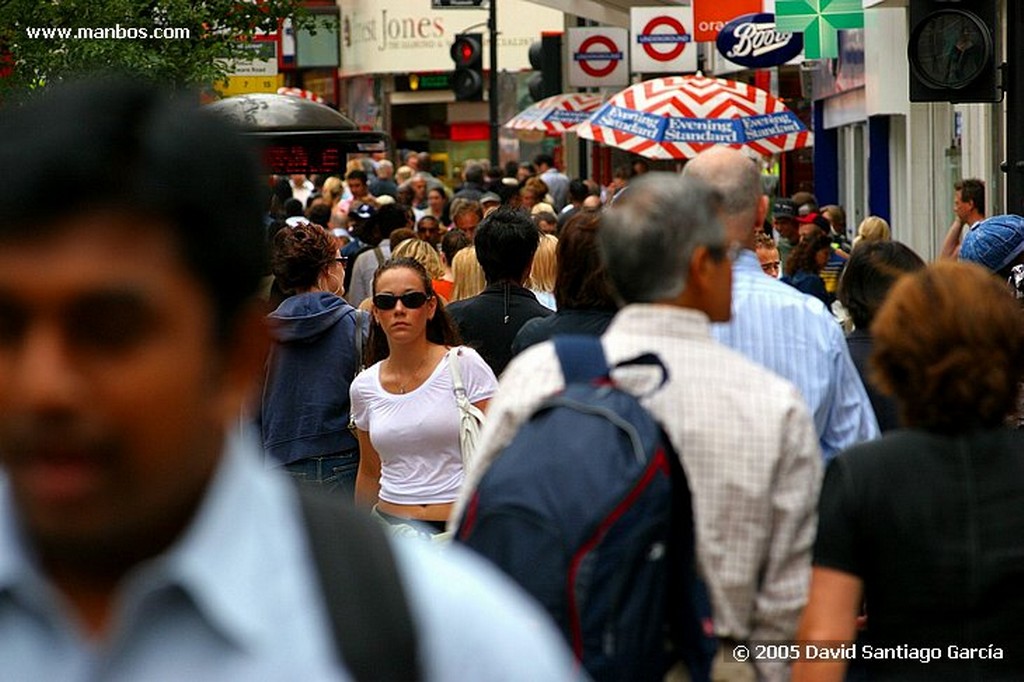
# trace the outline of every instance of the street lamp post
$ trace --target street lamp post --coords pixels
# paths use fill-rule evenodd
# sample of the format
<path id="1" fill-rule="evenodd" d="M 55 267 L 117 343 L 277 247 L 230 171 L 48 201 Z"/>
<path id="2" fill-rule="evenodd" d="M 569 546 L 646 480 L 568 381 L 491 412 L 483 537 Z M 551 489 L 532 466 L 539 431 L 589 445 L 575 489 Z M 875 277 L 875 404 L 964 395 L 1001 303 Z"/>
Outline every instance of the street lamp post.
<path id="1" fill-rule="evenodd" d="M 490 46 L 489 64 L 490 68 L 489 93 L 490 157 L 492 167 L 498 168 L 500 162 L 499 157 L 499 86 L 498 51 L 497 12 L 496 7 L 498 0 L 489 0 L 489 18 L 488 23 Z"/>

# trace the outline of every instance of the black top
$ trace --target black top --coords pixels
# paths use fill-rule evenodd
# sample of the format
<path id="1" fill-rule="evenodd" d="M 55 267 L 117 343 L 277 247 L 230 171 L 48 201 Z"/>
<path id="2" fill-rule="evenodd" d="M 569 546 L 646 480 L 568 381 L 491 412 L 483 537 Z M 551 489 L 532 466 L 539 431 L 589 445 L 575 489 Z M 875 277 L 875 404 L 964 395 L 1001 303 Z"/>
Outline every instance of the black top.
<path id="1" fill-rule="evenodd" d="M 942 654 L 925 665 L 917 660 L 860 660 L 869 666 L 872 680 L 1024 680 L 1024 634 L 1020 614 L 1024 612 L 1024 451 L 1024 433 L 999 428 L 951 438 L 914 430 L 896 430 L 879 440 L 855 446 L 835 459 L 827 470 L 821 494 L 814 563 L 860 577 L 864 582 L 868 622 L 862 646 L 935 646 Z M 963 646 L 988 648 L 989 644 L 1002 648 L 1003 660 L 954 658 Z"/>
<path id="2" fill-rule="evenodd" d="M 586 335 L 599 336 L 603 334 L 617 311 L 611 310 L 583 309 L 558 310 L 554 315 L 530 320 L 520 329 L 512 344 L 512 352 L 515 356 L 530 346 L 550 339 L 557 335 Z"/>
<path id="3" fill-rule="evenodd" d="M 863 382 L 878 422 L 879 428 L 883 433 L 900 427 L 897 404 L 894 399 L 880 392 L 870 380 L 869 375 L 868 361 L 873 347 L 873 339 L 867 330 L 855 329 L 846 338 L 851 357 Z"/>
<path id="4" fill-rule="evenodd" d="M 552 311 L 539 303 L 533 293 L 518 285 L 506 283 L 488 285 L 479 295 L 450 304 L 447 309 L 459 329 L 463 342 L 477 350 L 498 377 L 512 358 L 512 342 L 522 326 L 530 319 L 553 315 Z"/>

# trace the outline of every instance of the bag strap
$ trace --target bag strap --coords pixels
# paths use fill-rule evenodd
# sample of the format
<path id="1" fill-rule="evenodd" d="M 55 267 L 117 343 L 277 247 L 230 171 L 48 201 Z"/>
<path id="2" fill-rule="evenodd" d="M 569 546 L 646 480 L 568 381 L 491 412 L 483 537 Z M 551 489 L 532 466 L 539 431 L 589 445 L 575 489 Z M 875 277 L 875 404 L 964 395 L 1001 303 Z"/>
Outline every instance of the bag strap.
<path id="1" fill-rule="evenodd" d="M 458 403 L 461 409 L 463 401 L 468 401 L 466 392 L 462 377 L 460 363 L 458 358 L 460 354 L 460 348 L 457 346 L 448 350 L 447 354 L 449 371 L 453 382 L 454 392 Z"/>
<path id="2" fill-rule="evenodd" d="M 335 652 L 356 681 L 418 682 L 420 673 L 417 657 L 417 639 L 407 599 L 387 538 L 380 527 L 350 505 L 307 485 L 298 484 L 300 504 L 321 589 L 334 635 Z"/>
<path id="3" fill-rule="evenodd" d="M 566 384 L 589 383 L 598 379 L 607 378 L 610 371 L 599 336 L 576 335 L 554 336 L 554 344 L 557 355 Z"/>
<path id="4" fill-rule="evenodd" d="M 453 391 L 455 395 L 456 402 L 461 411 L 469 414 L 482 423 L 484 416 L 483 412 L 469 401 L 462 377 L 460 361 L 458 359 L 461 354 L 461 347 L 456 347 L 450 348 L 447 353 L 449 372 L 453 382 Z"/>
<path id="5" fill-rule="evenodd" d="M 668 369 L 657 355 L 651 352 L 643 353 L 633 358 L 616 363 L 613 367 L 609 366 L 599 337 L 591 335 L 565 335 L 553 337 L 554 345 L 566 384 L 587 383 L 601 379 L 609 379 L 612 370 L 620 367 L 633 366 L 649 366 L 660 370 L 661 377 L 659 382 L 643 395 L 654 393 L 665 385 L 669 378 Z"/>
<path id="6" fill-rule="evenodd" d="M 354 313 L 355 328 L 354 337 L 356 356 L 356 375 L 365 369 L 364 348 L 365 339 L 364 326 L 366 327 L 368 334 L 369 324 L 364 325 L 364 321 L 368 323 L 369 317 L 369 313 L 365 311 L 355 308 Z"/>

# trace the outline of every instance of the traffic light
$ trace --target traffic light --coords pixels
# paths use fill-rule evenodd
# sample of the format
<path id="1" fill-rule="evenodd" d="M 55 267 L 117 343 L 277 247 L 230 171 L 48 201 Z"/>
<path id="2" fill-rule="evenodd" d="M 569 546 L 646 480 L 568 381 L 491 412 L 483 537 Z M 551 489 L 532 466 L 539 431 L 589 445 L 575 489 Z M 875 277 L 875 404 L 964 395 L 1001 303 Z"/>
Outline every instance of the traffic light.
<path id="1" fill-rule="evenodd" d="M 529 49 L 529 59 L 531 67 L 540 73 L 535 73 L 528 81 L 529 93 L 534 102 L 562 93 L 562 34 L 544 32 L 540 41 L 533 42 Z"/>
<path id="2" fill-rule="evenodd" d="M 908 57 L 910 65 L 910 102 L 998 102 L 1002 97 L 999 85 L 999 48 L 998 0 L 910 0 L 910 38 L 908 46 Z"/>
<path id="3" fill-rule="evenodd" d="M 456 35 L 450 51 L 454 66 L 454 70 L 451 82 L 456 101 L 482 101 L 484 88 L 482 58 L 483 33 L 463 33 Z"/>

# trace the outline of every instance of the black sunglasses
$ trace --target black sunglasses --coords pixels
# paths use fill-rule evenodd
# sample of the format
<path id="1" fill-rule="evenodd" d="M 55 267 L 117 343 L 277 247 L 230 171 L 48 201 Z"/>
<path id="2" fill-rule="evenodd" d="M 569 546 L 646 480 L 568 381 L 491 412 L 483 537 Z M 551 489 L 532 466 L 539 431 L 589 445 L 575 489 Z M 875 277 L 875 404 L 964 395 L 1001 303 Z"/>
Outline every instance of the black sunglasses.
<path id="1" fill-rule="evenodd" d="M 417 291 L 411 291 L 398 296 L 388 293 L 381 293 L 373 295 L 373 302 L 374 306 L 381 310 L 391 310 L 395 308 L 399 300 L 400 300 L 405 308 L 410 309 L 418 309 L 424 305 L 430 297 L 426 293 Z"/>

